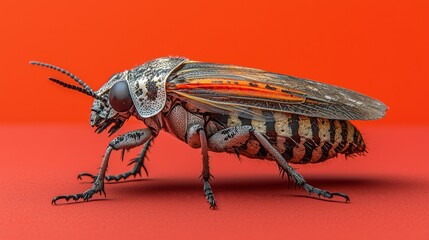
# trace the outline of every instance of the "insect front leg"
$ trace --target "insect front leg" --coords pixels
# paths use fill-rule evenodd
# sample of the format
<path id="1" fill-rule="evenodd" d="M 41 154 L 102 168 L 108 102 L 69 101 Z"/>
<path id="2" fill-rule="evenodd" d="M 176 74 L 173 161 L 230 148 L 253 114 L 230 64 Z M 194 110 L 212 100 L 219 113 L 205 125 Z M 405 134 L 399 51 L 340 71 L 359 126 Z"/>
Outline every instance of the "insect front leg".
<path id="1" fill-rule="evenodd" d="M 144 164 L 144 161 L 146 157 L 146 154 L 153 140 L 150 140 L 145 143 L 138 157 L 132 159 L 128 165 L 130 165 L 134 163 L 134 167 L 129 171 L 116 175 L 109 175 L 104 178 L 109 182 L 114 180 L 117 181 L 122 180 L 120 179 L 126 180 L 129 176 L 133 175 L 135 177 L 137 174 L 141 176 L 141 169 L 143 169 L 148 176 L 148 172 Z M 93 182 L 97 179 L 97 176 L 87 172 L 83 172 L 79 174 L 77 178 L 81 180 L 82 178 L 83 177 L 87 177 L 92 178 Z M 125 149 L 126 148 L 122 149 L 121 159 L 123 160 L 124 156 Z"/>
<path id="2" fill-rule="evenodd" d="M 138 157 L 132 159 L 128 165 L 128 166 L 134 164 L 134 167 L 129 171 L 116 175 L 109 175 L 104 178 L 109 182 L 114 180 L 117 181 L 122 180 L 120 179 L 126 180 L 129 176 L 133 175 L 135 178 L 137 174 L 140 176 L 142 167 L 148 177 L 148 171 L 144 164 L 144 161 L 146 157 L 147 152 L 149 148 L 153 142 L 153 138 L 144 144 L 142 149 Z M 87 177 L 92 178 L 93 182 L 97 179 L 97 176 L 87 172 L 83 172 L 79 174 L 78 175 L 78 179 L 82 180 L 82 177 Z M 124 156 L 124 152 L 128 149 L 123 148 L 122 151 L 121 158 L 123 162 Z"/>
<path id="3" fill-rule="evenodd" d="M 85 192 L 71 195 L 63 195 L 54 197 L 52 201 L 53 204 L 56 204 L 56 201 L 60 199 L 66 199 L 66 201 L 72 199 L 76 201 L 80 199 L 87 201 L 96 193 L 104 193 L 105 196 L 104 186 L 104 182 L 105 174 L 107 169 L 110 156 L 112 150 L 129 149 L 139 146 L 149 141 L 153 136 L 152 130 L 147 129 L 141 129 L 124 134 L 117 137 L 110 142 L 103 157 L 102 163 L 98 174 L 91 188 L 86 191 Z"/>
<path id="4" fill-rule="evenodd" d="M 133 175 L 135 178 L 137 174 L 140 176 L 142 167 L 145 172 L 147 176 L 148 175 L 148 171 L 145 166 L 144 163 L 145 157 L 146 159 L 146 154 L 153 141 L 154 140 L 148 140 L 144 145 L 138 157 L 131 160 L 131 161 L 128 165 L 134 164 L 134 167 L 129 171 L 116 175 L 110 175 L 105 177 L 106 181 L 111 181 L 113 180 L 118 181 L 122 179 L 125 180 L 130 176 Z M 125 149 L 123 149 L 124 153 Z"/>

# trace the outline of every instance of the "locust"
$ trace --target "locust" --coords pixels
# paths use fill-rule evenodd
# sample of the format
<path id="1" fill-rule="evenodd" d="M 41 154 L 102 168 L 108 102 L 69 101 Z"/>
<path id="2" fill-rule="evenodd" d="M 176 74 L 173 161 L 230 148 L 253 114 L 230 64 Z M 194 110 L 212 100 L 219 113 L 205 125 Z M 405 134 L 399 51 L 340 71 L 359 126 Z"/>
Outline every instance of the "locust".
<path id="1" fill-rule="evenodd" d="M 105 195 L 104 181 L 124 180 L 131 176 L 141 175 L 141 170 L 147 171 L 144 163 L 148 149 L 161 130 L 166 131 L 193 148 L 202 150 L 202 173 L 203 191 L 211 209 L 217 208 L 214 192 L 210 184 L 212 177 L 209 161 L 209 152 L 223 152 L 254 159 L 274 161 L 278 165 L 281 175 L 293 180 L 296 186 L 320 197 L 331 199 L 335 196 L 340 197 L 346 202 L 351 201 L 347 194 L 339 192 L 331 192 L 311 185 L 290 165 L 320 163 L 339 155 L 354 156 L 366 153 L 366 146 L 359 130 L 349 120 L 370 120 L 382 118 L 385 114 L 387 107 L 382 102 L 351 90 L 314 81 L 256 69 L 231 65 L 194 61 L 180 57 L 162 57 L 114 75 L 96 92 L 83 81 L 71 73 L 61 68 L 50 64 L 33 61 L 29 63 L 58 71 L 73 79 L 78 85 L 69 84 L 54 78 L 48 79 L 62 86 L 90 96 L 94 99 L 91 109 L 90 123 L 97 133 L 107 130 L 110 136 L 119 130 L 129 117 L 134 117 L 143 122 L 145 127 L 115 137 L 106 148 L 98 174 L 82 173 L 77 177 L 91 177 L 93 182 L 92 187 L 82 193 L 56 196 L 52 200 L 53 205 L 62 199 L 69 201 L 70 199 L 87 201 L 97 193 Z M 133 169 L 118 175 L 106 175 L 111 151 L 124 151 L 141 146 L 141 151 L 138 157 L 132 160 Z"/>

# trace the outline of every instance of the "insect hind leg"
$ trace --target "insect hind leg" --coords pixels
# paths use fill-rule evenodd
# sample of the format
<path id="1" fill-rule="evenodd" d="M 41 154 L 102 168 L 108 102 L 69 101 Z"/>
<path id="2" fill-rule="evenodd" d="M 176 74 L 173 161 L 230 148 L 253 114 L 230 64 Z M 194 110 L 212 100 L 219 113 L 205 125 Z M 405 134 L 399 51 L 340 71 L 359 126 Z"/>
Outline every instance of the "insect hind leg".
<path id="1" fill-rule="evenodd" d="M 310 194 L 314 193 L 320 197 L 321 196 L 326 198 L 331 199 L 335 196 L 340 196 L 344 198 L 346 203 L 350 201 L 349 197 L 345 193 L 334 192 L 332 193 L 328 191 L 318 188 L 314 187 L 306 182 L 304 178 L 290 166 L 287 162 L 282 156 L 261 133 L 253 129 L 251 132 L 265 149 L 268 151 L 277 162 L 278 164 L 287 175 L 295 181 L 295 183 L 298 187 L 302 187 Z"/>
<path id="2" fill-rule="evenodd" d="M 314 187 L 307 183 L 303 177 L 290 166 L 284 158 L 272 144 L 261 133 L 256 130 L 251 126 L 246 125 L 244 126 L 237 126 L 224 129 L 213 135 L 209 139 L 208 143 L 209 149 L 213 151 L 222 152 L 229 151 L 244 144 L 248 139 L 252 137 L 256 138 L 259 142 L 277 162 L 282 172 L 283 176 L 285 172 L 289 178 L 293 179 L 296 185 L 301 188 L 301 187 L 311 194 L 314 193 L 320 197 L 321 196 L 330 199 L 334 196 L 340 196 L 344 198 L 346 202 L 350 201 L 349 197 L 345 194 L 341 193 L 331 193 L 325 190 Z"/>

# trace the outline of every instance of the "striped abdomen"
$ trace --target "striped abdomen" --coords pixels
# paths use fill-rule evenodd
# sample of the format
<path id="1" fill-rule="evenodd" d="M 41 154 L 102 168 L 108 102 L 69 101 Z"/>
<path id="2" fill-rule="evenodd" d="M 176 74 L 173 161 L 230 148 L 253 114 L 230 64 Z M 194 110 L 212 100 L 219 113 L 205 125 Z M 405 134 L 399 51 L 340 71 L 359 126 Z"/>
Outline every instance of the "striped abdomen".
<path id="1" fill-rule="evenodd" d="M 282 155 L 289 162 L 302 164 L 322 162 L 339 154 L 344 154 L 347 156 L 354 154 L 360 154 L 365 152 L 365 144 L 360 133 L 354 125 L 348 121 L 344 120 L 337 120 L 309 117 L 293 114 L 267 112 L 261 112 L 266 119 L 265 121 L 243 118 L 235 116 L 227 116 L 223 115 L 222 119 L 217 118 L 227 126 L 225 127 L 251 125 L 258 131 L 266 136 L 272 144 Z M 254 139 L 249 139 L 239 150 L 240 153 L 249 157 L 266 158 L 271 158 L 265 149 Z"/>

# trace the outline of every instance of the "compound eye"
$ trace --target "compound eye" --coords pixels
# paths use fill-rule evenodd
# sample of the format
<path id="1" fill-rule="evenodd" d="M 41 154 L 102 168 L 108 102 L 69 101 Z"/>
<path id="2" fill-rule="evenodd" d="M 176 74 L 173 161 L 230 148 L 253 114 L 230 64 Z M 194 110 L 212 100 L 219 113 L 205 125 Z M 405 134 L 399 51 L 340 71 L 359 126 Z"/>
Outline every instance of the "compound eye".
<path id="1" fill-rule="evenodd" d="M 111 106 L 115 111 L 120 112 L 125 112 L 131 109 L 131 108 L 133 104 L 131 96 L 128 88 L 128 84 L 124 81 L 121 81 L 116 83 L 111 87 L 109 95 L 109 102 Z"/>

